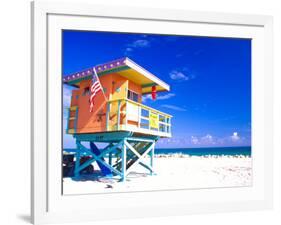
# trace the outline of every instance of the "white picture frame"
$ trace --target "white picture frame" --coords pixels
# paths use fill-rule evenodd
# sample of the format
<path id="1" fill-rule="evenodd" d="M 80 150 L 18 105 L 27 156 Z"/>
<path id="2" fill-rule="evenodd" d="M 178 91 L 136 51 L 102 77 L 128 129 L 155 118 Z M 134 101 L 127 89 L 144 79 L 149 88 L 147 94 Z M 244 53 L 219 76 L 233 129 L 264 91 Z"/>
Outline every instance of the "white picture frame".
<path id="1" fill-rule="evenodd" d="M 32 180 L 31 215 L 33 224 L 128 218 L 182 215 L 193 213 L 219 212 L 245 210 L 264 209 L 272 208 L 273 194 L 273 102 L 273 71 L 272 20 L 272 16 L 247 15 L 201 12 L 193 12 L 181 10 L 171 10 L 127 7 L 108 6 L 80 3 L 34 1 L 32 5 L 32 122 L 32 142 L 31 157 L 32 167 L 31 176 Z M 61 64 L 60 55 L 54 56 L 53 50 L 60 46 L 52 35 L 62 29 L 76 28 L 91 29 L 94 20 L 100 27 L 122 20 L 128 27 L 129 21 L 136 21 L 140 25 L 131 29 L 137 29 L 141 32 L 144 27 L 141 23 L 149 22 L 167 25 L 168 33 L 178 34 L 179 30 L 170 28 L 168 24 L 173 22 L 174 27 L 188 25 L 193 35 L 208 35 L 235 36 L 230 27 L 237 29 L 237 37 L 245 35 L 254 38 L 255 42 L 252 53 L 255 58 L 252 66 L 253 70 L 252 94 L 253 98 L 252 108 L 253 132 L 254 181 L 252 187 L 211 189 L 158 191 L 148 192 L 66 196 L 61 195 L 61 182 L 57 183 L 60 177 L 60 159 L 53 150 L 58 144 L 52 137 L 60 131 L 56 115 L 62 113 L 56 111 L 56 104 L 60 104 L 60 99 L 52 101 L 60 90 L 61 83 L 56 81 L 57 68 L 56 64 Z M 115 26 L 116 31 L 123 29 L 121 21 L 119 27 Z M 91 204 L 94 200 L 97 204 Z"/>

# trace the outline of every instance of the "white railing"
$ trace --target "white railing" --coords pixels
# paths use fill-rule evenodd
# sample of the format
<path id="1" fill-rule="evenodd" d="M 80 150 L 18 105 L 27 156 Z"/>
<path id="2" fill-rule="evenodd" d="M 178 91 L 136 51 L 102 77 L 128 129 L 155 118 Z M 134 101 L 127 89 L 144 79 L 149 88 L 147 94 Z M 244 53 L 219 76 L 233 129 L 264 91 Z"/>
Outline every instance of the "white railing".
<path id="1" fill-rule="evenodd" d="M 127 99 L 118 99 L 116 100 L 111 100 L 107 102 L 106 128 L 107 131 L 116 131 L 121 130 L 130 131 L 148 134 L 167 137 L 171 137 L 171 120 L 172 116 L 137 102 Z"/>

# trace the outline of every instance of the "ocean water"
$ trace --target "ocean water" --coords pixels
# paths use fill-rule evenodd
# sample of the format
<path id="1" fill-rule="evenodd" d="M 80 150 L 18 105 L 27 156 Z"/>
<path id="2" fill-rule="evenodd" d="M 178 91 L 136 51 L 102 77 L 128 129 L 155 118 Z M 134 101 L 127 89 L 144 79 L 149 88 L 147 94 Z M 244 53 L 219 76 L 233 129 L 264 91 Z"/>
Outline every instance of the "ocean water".
<path id="1" fill-rule="evenodd" d="M 251 146 L 247 146 L 243 147 L 211 147 L 205 148 L 207 147 L 201 148 L 161 148 L 155 149 L 155 154 L 173 154 L 177 153 L 180 154 L 184 154 L 194 156 L 214 155 L 218 156 L 227 155 L 234 156 L 236 155 L 251 156 Z"/>

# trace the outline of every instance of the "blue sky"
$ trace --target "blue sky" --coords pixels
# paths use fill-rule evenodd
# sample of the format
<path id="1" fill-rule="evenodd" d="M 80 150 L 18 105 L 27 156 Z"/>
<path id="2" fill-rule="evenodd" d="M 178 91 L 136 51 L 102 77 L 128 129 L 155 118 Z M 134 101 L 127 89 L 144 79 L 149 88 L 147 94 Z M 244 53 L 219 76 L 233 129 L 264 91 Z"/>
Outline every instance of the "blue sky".
<path id="1" fill-rule="evenodd" d="M 251 39 L 217 38 L 185 36 L 176 36 L 141 34 L 134 34 L 102 32 L 63 31 L 63 76 L 98 64 L 103 63 L 126 56 L 145 68 L 170 85 L 170 92 L 159 93 L 156 101 L 151 100 L 150 96 L 145 97 L 144 104 L 173 115 L 172 124 L 172 130 L 173 138 L 158 140 L 157 147 L 199 147 L 232 146 L 251 146 Z M 69 106 L 70 88 L 64 86 L 64 107 Z M 72 147 L 74 143 L 70 135 L 64 135 L 64 143 L 65 147 Z"/>

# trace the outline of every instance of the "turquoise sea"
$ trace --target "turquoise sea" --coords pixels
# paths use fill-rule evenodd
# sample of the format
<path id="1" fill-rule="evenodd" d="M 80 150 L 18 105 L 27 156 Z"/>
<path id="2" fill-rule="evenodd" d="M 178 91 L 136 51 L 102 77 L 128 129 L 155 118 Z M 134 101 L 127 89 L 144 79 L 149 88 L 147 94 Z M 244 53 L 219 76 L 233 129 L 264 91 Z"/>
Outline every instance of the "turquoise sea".
<path id="1" fill-rule="evenodd" d="M 184 154 L 194 156 L 214 155 L 218 156 L 227 155 L 234 156 L 236 155 L 251 156 L 251 146 L 245 146 L 241 147 L 218 147 L 198 148 L 161 148 L 155 149 L 155 154 L 173 154 L 177 153 L 180 154 Z"/>

